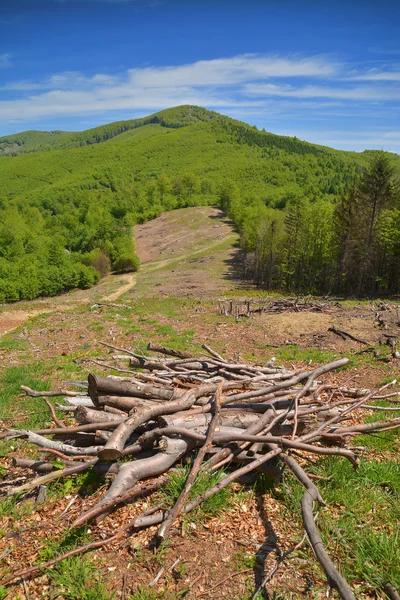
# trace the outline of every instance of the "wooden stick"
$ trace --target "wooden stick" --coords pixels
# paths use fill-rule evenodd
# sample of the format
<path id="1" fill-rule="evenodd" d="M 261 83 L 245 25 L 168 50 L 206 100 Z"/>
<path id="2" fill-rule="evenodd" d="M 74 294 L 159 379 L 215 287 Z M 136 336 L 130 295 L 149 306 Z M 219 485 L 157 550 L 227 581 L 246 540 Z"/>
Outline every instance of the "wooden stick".
<path id="1" fill-rule="evenodd" d="M 164 475 L 150 482 L 139 484 L 134 486 L 125 492 L 117 496 L 115 496 L 104 502 L 96 505 L 82 514 L 72 523 L 71 528 L 79 527 L 88 521 L 98 516 L 111 508 L 115 508 L 120 504 L 131 501 L 135 498 L 149 494 L 158 489 L 168 481 L 169 477 Z"/>
<path id="2" fill-rule="evenodd" d="M 221 383 L 215 395 L 214 412 L 212 420 L 209 426 L 206 438 L 204 444 L 200 449 L 194 462 L 183 489 L 169 515 L 157 532 L 157 537 L 161 540 L 165 539 L 168 535 L 169 531 L 171 527 L 178 517 L 185 502 L 189 495 L 206 454 L 212 446 L 213 439 L 218 422 L 218 420 L 221 408 L 221 391 L 224 382 Z"/>
<path id="3" fill-rule="evenodd" d="M 329 584 L 336 589 L 343 600 L 356 600 L 353 593 L 345 579 L 339 574 L 325 549 L 321 538 L 315 523 L 313 512 L 313 505 L 317 498 L 315 491 L 309 488 L 303 495 L 301 503 L 302 513 L 304 526 L 312 547 L 317 558 L 324 570 L 327 576 Z"/>

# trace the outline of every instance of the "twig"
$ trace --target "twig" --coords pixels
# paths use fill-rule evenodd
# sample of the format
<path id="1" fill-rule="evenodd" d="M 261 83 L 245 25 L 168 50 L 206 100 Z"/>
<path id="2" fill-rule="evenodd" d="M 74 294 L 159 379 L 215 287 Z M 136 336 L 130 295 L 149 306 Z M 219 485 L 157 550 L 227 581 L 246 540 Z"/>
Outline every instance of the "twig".
<path id="1" fill-rule="evenodd" d="M 324 570 L 328 579 L 328 583 L 337 590 L 343 600 L 355 600 L 355 596 L 345 579 L 340 575 L 325 549 L 318 530 L 315 523 L 315 519 L 313 515 L 313 504 L 318 498 L 313 490 L 307 490 L 302 497 L 301 506 L 304 526 L 312 547 L 317 558 Z"/>
<path id="2" fill-rule="evenodd" d="M 49 408 L 51 413 L 52 418 L 55 424 L 60 428 L 64 428 L 66 427 L 62 421 L 58 419 L 53 406 L 49 400 L 46 399 L 48 398 L 43 397 L 43 400 Z"/>
<path id="3" fill-rule="evenodd" d="M 158 489 L 168 481 L 169 477 L 164 475 L 157 479 L 143 484 L 138 484 L 121 494 L 117 496 L 112 497 L 105 501 L 96 505 L 78 517 L 71 526 L 71 529 L 80 526 L 89 520 L 94 518 L 108 510 L 110 508 L 126 502 L 136 497 L 150 493 Z"/>
<path id="4" fill-rule="evenodd" d="M 382 587 L 385 592 L 389 597 L 392 600 L 400 600 L 400 595 L 399 593 L 394 586 L 387 582 L 388 583 L 384 583 Z"/>
<path id="5" fill-rule="evenodd" d="M 128 588 L 127 584 L 128 580 L 127 573 L 125 573 L 123 574 L 122 583 L 121 600 L 126 600 L 127 592 L 127 588 Z"/>
<path id="6" fill-rule="evenodd" d="M 337 335 L 338 335 L 344 339 L 347 337 L 352 340 L 360 343 L 366 345 L 370 345 L 366 341 L 354 336 L 351 334 L 347 332 L 338 329 L 334 326 L 327 329 Z"/>
<path id="7" fill-rule="evenodd" d="M 167 536 L 171 527 L 179 515 L 185 502 L 188 497 L 199 471 L 204 458 L 211 447 L 215 431 L 218 421 L 221 409 L 221 392 L 224 382 L 223 380 L 215 393 L 214 414 L 207 433 L 206 439 L 203 446 L 199 451 L 186 481 L 185 486 L 177 500 L 172 510 L 167 518 L 158 530 L 157 535 L 158 539 L 165 539 Z"/>
<path id="8" fill-rule="evenodd" d="M 24 578 L 22 579 L 22 583 L 25 595 L 27 600 L 31 600 L 31 596 L 30 596 L 26 582 Z"/>
<path id="9" fill-rule="evenodd" d="M 86 395 L 86 393 L 73 392 L 68 390 L 48 391 L 38 391 L 34 390 L 27 386 L 21 385 L 20 389 L 26 392 L 27 395 L 33 397 L 41 397 L 45 396 L 49 397 L 62 396 L 73 396 L 73 397 L 81 395 Z"/>
<path id="10" fill-rule="evenodd" d="M 231 574 L 210 588 L 199 594 L 197 594 L 197 598 L 208 594 L 218 587 L 222 585 L 227 581 L 241 574 L 243 574 L 252 571 L 252 570 L 253 569 L 250 568 L 239 571 L 235 572 L 236 573 Z"/>

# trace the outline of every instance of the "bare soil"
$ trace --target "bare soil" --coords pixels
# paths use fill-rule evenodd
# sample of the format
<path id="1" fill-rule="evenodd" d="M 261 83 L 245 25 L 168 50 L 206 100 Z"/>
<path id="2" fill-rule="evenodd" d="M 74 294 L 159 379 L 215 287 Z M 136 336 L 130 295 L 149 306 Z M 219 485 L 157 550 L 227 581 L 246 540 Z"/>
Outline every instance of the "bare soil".
<path id="1" fill-rule="evenodd" d="M 283 349 L 289 355 L 281 361 L 307 367 L 304 351 L 329 352 L 333 356 L 347 354 L 357 361 L 355 368 L 331 376 L 338 382 L 361 387 L 377 386 L 383 379 L 399 376 L 400 360 L 379 361 L 367 354 L 359 354 L 366 346 L 351 340 L 344 340 L 328 330 L 333 325 L 375 345 L 383 334 L 375 319 L 377 303 L 344 303 L 341 307 L 333 306 L 325 313 L 294 312 L 256 315 L 248 319 L 218 315 L 217 298 L 226 294 L 253 296 L 254 290 L 247 290 L 236 277 L 238 261 L 237 236 L 229 222 L 216 208 L 201 207 L 180 210 L 162 215 L 150 223 L 136 227 L 137 251 L 143 264 L 138 273 L 106 277 L 98 286 L 88 290 L 78 290 L 57 297 L 7 306 L 0 314 L 0 367 L 27 365 L 32 361 L 54 363 L 47 376 L 53 388 L 60 387 L 65 376 L 59 359 L 69 361 L 70 370 L 67 377 L 81 379 L 90 369 L 100 373 L 102 369 L 88 362 L 108 353 L 96 343 L 101 340 L 123 347 L 144 347 L 149 340 L 173 344 L 178 340 L 194 351 L 205 341 L 228 358 L 241 357 L 261 363 Z M 132 594 L 141 584 L 146 590 L 163 565 L 166 570 L 154 589 L 167 599 L 166 590 L 176 594 L 186 589 L 186 599 L 229 600 L 249 598 L 276 560 L 276 547 L 283 551 L 300 541 L 303 532 L 296 521 L 285 518 L 280 501 L 268 493 L 239 498 L 224 516 L 207 520 L 202 526 L 193 523 L 186 532 L 176 529 L 160 565 L 149 546 L 155 530 L 141 533 L 90 555 L 103 568 L 109 587 L 120 598 L 124 577 Z M 96 496 L 78 496 L 62 521 L 57 519 L 74 495 L 39 506 L 24 522 L 15 524 L 11 515 L 0 520 L 0 531 L 12 532 L 0 540 L 0 552 L 12 550 L 4 558 L 4 566 L 14 570 L 34 563 L 49 538 L 59 535 L 76 516 L 95 502 Z M 267 591 L 281 593 L 288 599 L 308 598 L 321 599 L 326 595 L 325 579 L 319 567 L 299 557 L 286 563 L 272 579 Z M 147 508 L 145 499 L 111 514 L 98 525 L 90 526 L 94 538 L 106 537 Z M 400 305 L 391 303 L 382 315 L 388 322 L 387 332 L 400 336 Z M 28 584 L 30 598 L 36 599 L 49 597 L 49 581 L 46 575 Z M 92 307 L 101 300 L 132 305 L 132 310 Z M 15 414 L 24 417 L 23 398 L 15 396 Z M 26 597 L 23 586 L 16 586 L 7 598 Z M 179 556 L 182 569 L 170 572 L 169 568 Z M 249 567 L 246 559 L 256 555 L 256 564 Z M 24 328 L 19 327 L 33 317 L 37 318 Z M 0 465 L 8 466 L 8 459 L 2 457 Z"/>

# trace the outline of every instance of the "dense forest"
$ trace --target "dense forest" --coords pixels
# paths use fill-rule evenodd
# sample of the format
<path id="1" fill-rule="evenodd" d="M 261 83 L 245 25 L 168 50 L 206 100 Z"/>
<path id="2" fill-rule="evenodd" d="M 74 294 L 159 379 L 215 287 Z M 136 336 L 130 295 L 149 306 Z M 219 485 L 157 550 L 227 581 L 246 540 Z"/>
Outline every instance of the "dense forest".
<path id="1" fill-rule="evenodd" d="M 274 135 L 199 107 L 182 106 L 140 119 L 114 123 L 79 133 L 31 131 L 0 139 L 0 302 L 34 298 L 78 287 L 88 287 L 108 272 L 137 269 L 138 265 L 132 237 L 132 225 L 155 217 L 165 210 L 200 204 L 218 205 L 230 216 L 240 231 L 247 276 L 263 288 L 306 293 L 341 293 L 359 295 L 400 294 L 400 207 L 396 171 L 400 166 L 400 156 L 378 152 L 351 153 L 314 145 L 292 138 Z"/>

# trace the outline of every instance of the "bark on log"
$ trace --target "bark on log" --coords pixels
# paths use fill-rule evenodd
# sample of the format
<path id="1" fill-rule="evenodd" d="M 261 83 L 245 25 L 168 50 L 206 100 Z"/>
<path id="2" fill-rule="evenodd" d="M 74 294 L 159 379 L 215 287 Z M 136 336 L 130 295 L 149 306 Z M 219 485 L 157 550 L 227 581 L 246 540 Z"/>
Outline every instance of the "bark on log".
<path id="1" fill-rule="evenodd" d="M 89 374 L 88 379 L 89 386 L 88 389 L 89 395 L 95 405 L 99 407 L 98 400 L 99 395 L 111 395 L 130 396 L 138 398 L 156 398 L 162 400 L 170 400 L 174 397 L 181 395 L 182 392 L 175 393 L 173 389 L 169 390 L 161 387 L 143 383 L 133 383 L 127 379 L 117 380 L 114 378 L 103 377 L 92 374 Z"/>
<path id="2" fill-rule="evenodd" d="M 194 403 L 197 397 L 196 393 L 190 390 L 183 395 L 182 399 L 174 402 L 169 402 L 162 405 L 151 408 L 141 414 L 130 417 L 120 424 L 111 437 L 104 448 L 99 450 L 99 456 L 105 460 L 113 460 L 122 456 L 124 446 L 130 436 L 142 425 L 155 418 L 164 414 L 172 414 L 178 411 L 190 408 Z M 197 390 L 197 394 L 202 393 Z"/>
<path id="3" fill-rule="evenodd" d="M 131 462 L 123 463 L 120 468 L 117 476 L 101 501 L 95 507 L 99 507 L 110 499 L 118 496 L 134 486 L 138 481 L 165 473 L 191 446 L 186 441 L 181 439 L 175 439 L 163 438 L 163 442 L 161 451 L 151 457 L 144 459 Z"/>
<path id="4" fill-rule="evenodd" d="M 96 423 L 106 422 L 109 423 L 120 423 L 124 420 L 123 416 L 88 408 L 83 406 L 77 407 L 74 412 L 74 416 L 77 422 L 81 424 Z"/>
<path id="5" fill-rule="evenodd" d="M 186 352 L 182 352 L 166 347 L 160 345 L 155 343 L 149 342 L 147 348 L 151 351 L 175 357 L 184 359 L 187 358 L 191 358 L 190 354 Z"/>
<path id="6" fill-rule="evenodd" d="M 314 519 L 313 512 L 313 505 L 317 498 L 315 491 L 311 489 L 305 492 L 302 498 L 301 506 L 304 526 L 312 547 L 317 558 L 324 570 L 331 586 L 335 588 L 343 600 L 356 600 L 352 591 L 345 579 L 339 574 L 325 549 Z"/>
<path id="7" fill-rule="evenodd" d="M 118 396 L 102 395 L 98 395 L 97 408 L 102 408 L 109 407 L 118 409 L 128 413 L 133 410 L 139 410 L 147 406 L 148 407 L 160 402 L 160 400 Z"/>

